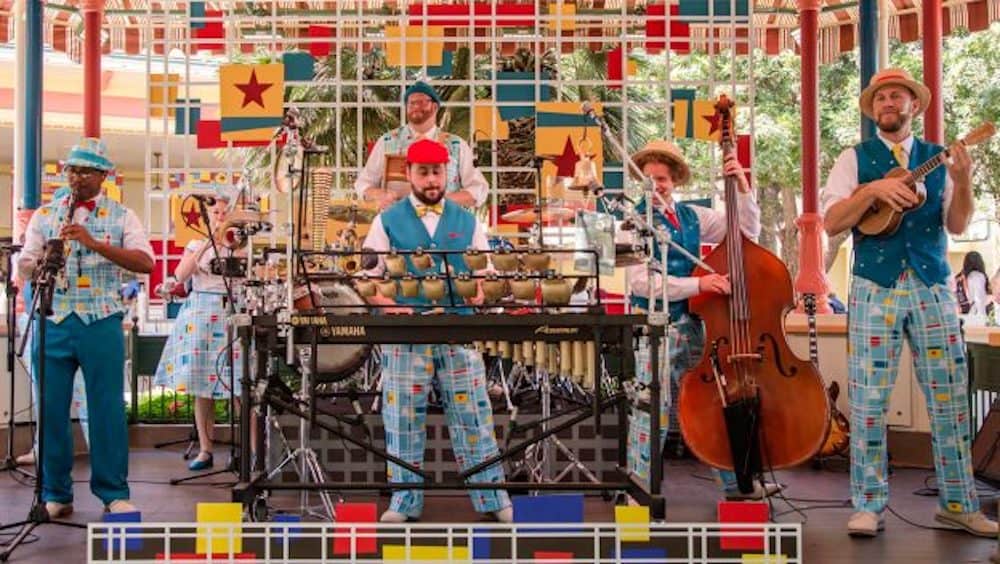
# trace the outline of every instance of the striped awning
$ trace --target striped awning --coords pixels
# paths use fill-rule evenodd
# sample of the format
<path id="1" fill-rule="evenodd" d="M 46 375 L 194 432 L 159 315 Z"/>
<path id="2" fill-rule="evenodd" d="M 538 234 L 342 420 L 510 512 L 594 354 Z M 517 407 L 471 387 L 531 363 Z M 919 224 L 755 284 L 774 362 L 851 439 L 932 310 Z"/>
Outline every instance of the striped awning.
<path id="1" fill-rule="evenodd" d="M 138 54 L 145 40 L 147 11 L 161 12 L 165 3 L 147 0 L 106 0 L 105 19 L 109 37 L 103 48 L 105 53 Z M 755 0 L 752 43 L 768 54 L 797 49 L 798 20 L 795 0 Z M 856 0 L 823 0 L 820 22 L 820 61 L 827 62 L 856 47 L 858 34 L 858 9 Z M 71 58 L 79 60 L 82 52 L 82 23 L 75 11 L 81 0 L 66 0 L 45 9 L 45 41 L 55 50 L 68 53 Z M 960 27 L 975 31 L 986 29 L 993 21 L 1000 20 L 1000 0 L 945 0 L 942 15 L 945 35 Z M 563 34 L 563 41 L 573 36 L 592 37 L 603 29 L 610 34 L 615 25 L 608 26 L 608 20 L 620 17 L 622 1 L 628 2 L 627 13 L 659 3 L 640 0 L 578 0 L 578 13 L 593 13 L 594 17 L 578 23 L 573 31 Z M 921 36 L 921 8 L 919 0 L 889 0 L 890 14 L 889 37 L 905 42 L 917 41 Z M 689 33 L 696 46 L 714 37 L 724 45 L 734 33 L 738 38 L 747 38 L 747 27 L 724 27 L 711 29 L 704 25 L 690 24 Z M 203 3 L 206 9 L 238 14 L 269 13 L 271 4 L 267 2 L 208 2 Z M 405 0 L 340 0 L 341 11 L 371 10 L 405 10 Z M 330 11 L 337 8 L 337 2 L 326 0 L 289 1 L 275 0 L 275 9 L 283 11 Z M 13 40 L 13 23 L 10 17 L 13 0 L 0 0 L 0 43 Z M 293 17 L 282 17 L 279 31 L 287 37 L 306 37 L 310 22 L 302 22 Z M 183 3 L 170 3 L 173 8 L 185 13 L 188 6 Z M 427 0 L 427 4 L 457 4 L 438 0 Z M 634 17 L 638 27 L 643 21 L 641 15 Z M 162 30 L 154 30 L 155 37 L 162 37 Z M 534 5 L 534 2 L 514 1 L 520 3 Z M 542 12 L 548 8 L 543 0 Z"/>

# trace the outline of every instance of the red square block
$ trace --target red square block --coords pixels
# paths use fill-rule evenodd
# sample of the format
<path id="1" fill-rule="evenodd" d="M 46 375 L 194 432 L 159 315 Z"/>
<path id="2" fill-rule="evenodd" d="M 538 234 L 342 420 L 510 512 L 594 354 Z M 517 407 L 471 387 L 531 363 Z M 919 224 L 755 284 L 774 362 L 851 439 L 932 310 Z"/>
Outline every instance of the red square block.
<path id="1" fill-rule="evenodd" d="M 769 519 L 769 505 L 765 502 L 733 502 L 723 501 L 718 503 L 718 523 L 767 523 Z M 746 550 L 759 551 L 764 549 L 766 540 L 764 529 L 729 529 L 723 528 L 720 538 L 720 545 L 723 550 Z"/>
<path id="2" fill-rule="evenodd" d="M 373 503 L 341 503 L 336 506 L 336 514 L 338 526 L 335 527 L 335 536 L 333 544 L 333 555 L 350 555 L 352 548 L 352 540 L 355 545 L 354 551 L 357 555 L 377 553 L 377 539 L 375 535 L 375 528 L 354 528 L 355 538 L 350 536 L 351 526 L 340 526 L 341 523 L 348 525 L 360 523 L 375 523 L 377 519 L 377 506 Z"/>

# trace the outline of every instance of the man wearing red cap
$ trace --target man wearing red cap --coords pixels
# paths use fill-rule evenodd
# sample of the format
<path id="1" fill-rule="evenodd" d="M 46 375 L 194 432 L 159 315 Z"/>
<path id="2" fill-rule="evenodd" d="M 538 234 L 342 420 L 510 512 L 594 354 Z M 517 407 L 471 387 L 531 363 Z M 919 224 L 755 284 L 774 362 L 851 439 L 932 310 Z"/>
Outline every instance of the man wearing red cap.
<path id="1" fill-rule="evenodd" d="M 387 181 L 391 159 L 399 159 L 407 153 L 410 145 L 420 140 L 434 140 L 443 145 L 448 153 L 446 164 L 448 178 L 445 185 L 446 197 L 466 208 L 478 207 L 486 201 L 489 189 L 487 181 L 474 164 L 474 156 L 470 147 L 461 137 L 442 131 L 436 124 L 436 117 L 442 101 L 434 88 L 425 82 L 417 81 L 404 92 L 404 102 L 407 123 L 385 134 L 376 142 L 355 184 L 355 190 L 358 196 L 366 200 L 378 202 L 380 209 L 384 209 L 402 197 Z"/>
<path id="2" fill-rule="evenodd" d="M 886 435 L 888 403 L 897 375 L 904 336 L 912 352 L 916 377 L 926 397 L 939 487 L 937 521 L 982 536 L 997 537 L 997 524 L 981 513 L 973 476 L 970 441 L 967 364 L 954 293 L 948 289 L 947 231 L 958 235 L 966 230 L 974 208 L 970 177 L 971 161 L 964 147 L 955 145 L 945 168 L 938 168 L 925 177 L 926 202 L 906 214 L 897 233 L 872 238 L 854 230 L 853 277 L 849 300 L 849 399 L 851 414 L 851 493 L 855 512 L 848 521 L 848 533 L 855 536 L 876 536 L 884 526 L 883 514 L 888 504 Z M 843 152 L 834 164 L 821 197 L 826 229 L 831 236 L 854 227 L 875 202 L 900 210 L 916 207 L 918 197 L 900 179 L 884 178 L 892 168 L 903 167 L 912 170 L 944 149 L 912 135 L 912 121 L 929 106 L 931 92 L 902 69 L 886 69 L 874 75 L 859 99 L 862 112 L 877 123 L 878 135 Z"/>
<path id="3" fill-rule="evenodd" d="M 482 357 L 465 347 L 448 345 L 382 345 L 382 376 L 383 414 L 387 451 L 417 467 L 423 465 L 426 422 L 427 395 L 436 376 L 439 384 L 456 461 L 464 470 L 498 454 L 490 401 L 487 394 L 485 370 Z M 448 151 L 443 145 L 431 140 L 422 140 L 411 145 L 407 152 L 406 175 L 412 186 L 412 194 L 392 205 L 374 219 L 364 244 L 365 248 L 381 252 L 393 250 L 412 251 L 419 249 L 459 251 L 471 248 L 489 250 L 485 229 L 470 212 L 446 198 Z M 396 490 L 392 496 L 390 507 L 381 517 L 382 522 L 400 522 L 420 517 L 423 505 L 423 490 Z M 511 501 L 503 490 L 471 490 L 470 494 L 475 509 L 505 523 L 512 521 Z M 448 256 L 447 265 L 443 255 L 434 256 L 430 268 L 419 268 L 406 257 L 407 274 L 419 279 L 432 275 L 444 275 L 446 269 L 457 275 L 469 271 L 460 254 Z M 421 482 L 421 477 L 390 462 L 386 473 L 390 482 Z M 397 296 L 394 303 L 423 312 L 433 305 L 421 291 L 416 297 Z M 504 473 L 501 465 L 497 464 L 471 476 L 469 482 L 503 482 Z M 446 294 L 440 303 L 463 303 L 463 298 Z M 383 260 L 368 275 L 381 276 L 386 267 Z M 391 305 L 392 301 L 382 297 L 382 305 Z M 467 309 L 458 313 L 472 313 Z"/>

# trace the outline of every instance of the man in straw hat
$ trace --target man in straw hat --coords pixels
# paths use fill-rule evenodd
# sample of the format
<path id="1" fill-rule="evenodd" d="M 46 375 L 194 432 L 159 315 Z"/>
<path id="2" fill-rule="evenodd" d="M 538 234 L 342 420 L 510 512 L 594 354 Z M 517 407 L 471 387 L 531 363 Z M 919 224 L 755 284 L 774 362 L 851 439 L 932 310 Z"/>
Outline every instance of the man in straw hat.
<path id="1" fill-rule="evenodd" d="M 46 349 L 41 352 L 38 339 L 33 340 L 33 366 L 45 362 L 43 415 L 45 426 L 40 430 L 45 446 L 42 463 L 44 469 L 42 498 L 50 518 L 63 517 L 72 513 L 72 484 L 73 446 L 68 417 L 76 368 L 82 368 L 90 411 L 101 415 L 90 419 L 91 489 L 109 512 L 131 512 L 137 509 L 129 502 L 128 471 L 128 440 L 123 398 L 124 339 L 121 326 L 125 308 L 118 294 L 126 272 L 151 273 L 155 257 L 141 222 L 133 211 L 101 195 L 101 184 L 113 167 L 103 141 L 88 137 L 70 150 L 65 166 L 71 192 L 38 209 L 27 226 L 25 245 L 18 262 L 20 277 L 31 277 L 43 255 L 46 240 L 64 238 L 68 250 L 66 264 L 55 290 L 52 305 L 53 315 L 46 319 Z"/>
<path id="2" fill-rule="evenodd" d="M 848 521 L 849 535 L 875 537 L 884 526 L 883 514 L 888 504 L 886 415 L 889 398 L 895 382 L 904 334 L 913 354 L 915 373 L 927 399 L 939 489 L 937 521 L 979 535 L 997 537 L 997 524 L 981 514 L 974 484 L 969 432 L 968 379 L 964 346 L 953 292 L 948 289 L 947 231 L 957 234 L 965 230 L 974 211 L 970 177 L 971 161 L 964 147 L 956 145 L 945 168 L 939 168 L 925 177 L 926 202 L 906 215 L 899 230 L 891 236 L 863 237 L 855 230 L 853 276 L 849 299 L 849 397 L 851 416 L 851 493 L 855 512 Z M 827 232 L 832 235 L 854 227 L 873 203 L 880 202 L 898 211 L 917 205 L 917 196 L 901 180 L 884 177 L 889 170 L 900 166 L 913 169 L 943 149 L 913 136 L 911 122 L 929 106 L 931 93 L 902 69 L 886 69 L 874 75 L 860 97 L 860 110 L 877 123 L 878 135 L 842 152 L 831 170 L 821 198 Z"/>
<path id="3" fill-rule="evenodd" d="M 466 208 L 478 207 L 486 201 L 488 194 L 488 185 L 483 175 L 475 166 L 472 150 L 461 137 L 441 131 L 436 124 L 437 113 L 442 101 L 433 87 L 423 81 L 417 81 L 405 91 L 403 100 L 406 112 L 406 124 L 383 135 L 375 144 L 368 159 L 355 184 L 355 190 L 358 196 L 366 200 L 378 202 L 381 210 L 408 194 L 392 189 L 387 182 L 387 175 L 391 175 L 393 159 L 402 164 L 408 148 L 414 142 L 423 139 L 435 140 L 447 148 L 448 153 L 446 197 Z"/>
<path id="4" fill-rule="evenodd" d="M 654 222 L 668 230 L 673 240 L 695 256 L 699 256 L 701 243 L 720 243 L 727 232 L 725 212 L 675 201 L 673 194 L 675 188 L 690 181 L 690 170 L 679 148 L 666 140 L 653 140 L 634 155 L 633 159 L 644 175 L 651 179 L 655 188 Z M 702 293 L 729 294 L 731 290 L 728 275 L 710 274 L 698 277 L 691 276 L 695 264 L 675 249 L 669 249 L 665 263 L 667 268 L 667 293 L 671 323 L 669 334 L 669 363 L 660 366 L 670 366 L 670 382 L 662 387 L 661 408 L 661 446 L 665 440 L 668 427 L 672 393 L 681 377 L 699 362 L 704 344 L 704 328 L 701 320 L 693 317 L 688 308 L 688 299 Z M 628 468 L 644 481 L 649 479 L 650 459 L 649 414 L 642 410 L 635 410 L 630 417 L 628 441 Z M 724 174 L 737 178 L 739 185 L 739 216 L 741 228 L 748 237 L 756 238 L 760 230 L 760 212 L 742 167 L 734 155 L 730 155 L 724 163 Z M 647 265 L 639 264 L 628 268 L 632 307 L 642 309 L 649 309 L 649 295 L 659 296 L 662 291 L 662 275 L 654 273 L 654 286 L 650 293 Z M 777 484 L 756 484 L 753 492 L 743 493 L 738 490 L 735 473 L 717 470 L 716 477 L 730 500 L 760 499 L 781 489 Z M 648 383 L 651 379 L 648 347 L 641 347 L 636 361 L 639 381 Z M 645 214 L 645 200 L 635 210 Z M 655 257 L 662 263 L 659 248 L 655 248 Z"/>
<path id="5" fill-rule="evenodd" d="M 383 414 L 387 451 L 419 468 L 423 463 L 425 446 L 427 401 L 433 378 L 440 384 L 455 459 L 464 471 L 498 454 L 491 404 L 487 394 L 485 369 L 482 356 L 464 347 L 449 345 L 382 345 L 382 379 Z M 444 197 L 448 171 L 449 153 L 446 147 L 432 140 L 421 140 L 408 147 L 406 172 L 412 186 L 412 195 L 391 206 L 375 218 L 364 243 L 365 248 L 380 252 L 399 250 L 464 250 L 470 247 L 485 251 L 489 250 L 485 229 L 472 213 Z M 394 490 L 389 509 L 380 516 L 382 522 L 401 522 L 418 518 L 423 509 L 423 490 Z M 513 514 L 509 495 L 502 490 L 469 490 L 474 508 L 502 522 L 512 522 Z M 418 296 L 372 299 L 372 303 L 401 305 L 425 312 L 433 302 L 423 292 L 428 287 L 422 284 Z M 429 274 L 443 274 L 443 256 L 434 256 L 432 264 L 418 266 L 413 259 L 406 258 L 406 270 L 409 275 L 424 281 Z M 471 476 L 468 481 L 483 483 L 504 481 L 504 468 L 498 463 Z M 421 482 L 419 476 L 390 462 L 386 473 L 390 482 Z M 457 274 L 470 271 L 459 255 L 451 255 L 447 267 Z M 378 277 L 387 269 L 383 259 L 376 267 L 367 272 Z M 452 303 L 448 288 L 439 302 Z M 453 303 L 463 303 L 463 298 L 455 295 Z"/>

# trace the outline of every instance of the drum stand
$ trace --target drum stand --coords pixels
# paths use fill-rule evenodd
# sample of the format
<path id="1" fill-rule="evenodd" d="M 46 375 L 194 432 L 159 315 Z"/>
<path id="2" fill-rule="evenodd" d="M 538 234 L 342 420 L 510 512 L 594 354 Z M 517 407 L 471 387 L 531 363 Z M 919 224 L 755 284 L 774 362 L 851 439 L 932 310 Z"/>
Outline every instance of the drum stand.
<path id="1" fill-rule="evenodd" d="M 267 481 L 275 478 L 287 465 L 297 462 L 295 469 L 301 482 L 311 481 L 319 485 L 326 483 L 324 471 L 314 450 L 306 446 L 310 440 L 311 426 L 310 418 L 300 418 L 299 427 L 299 447 L 293 450 L 281 431 L 273 414 L 269 419 L 269 425 L 273 425 L 283 446 L 284 458 L 266 474 Z M 308 347 L 300 347 L 300 354 L 302 377 L 301 389 L 298 400 L 305 402 L 310 409 L 314 400 L 312 396 L 312 350 Z M 329 491 L 321 489 L 317 492 L 325 513 L 316 514 L 320 518 L 331 521 L 336 521 L 336 510 Z M 309 512 L 309 490 L 303 489 L 300 493 L 300 512 L 304 515 Z"/>

